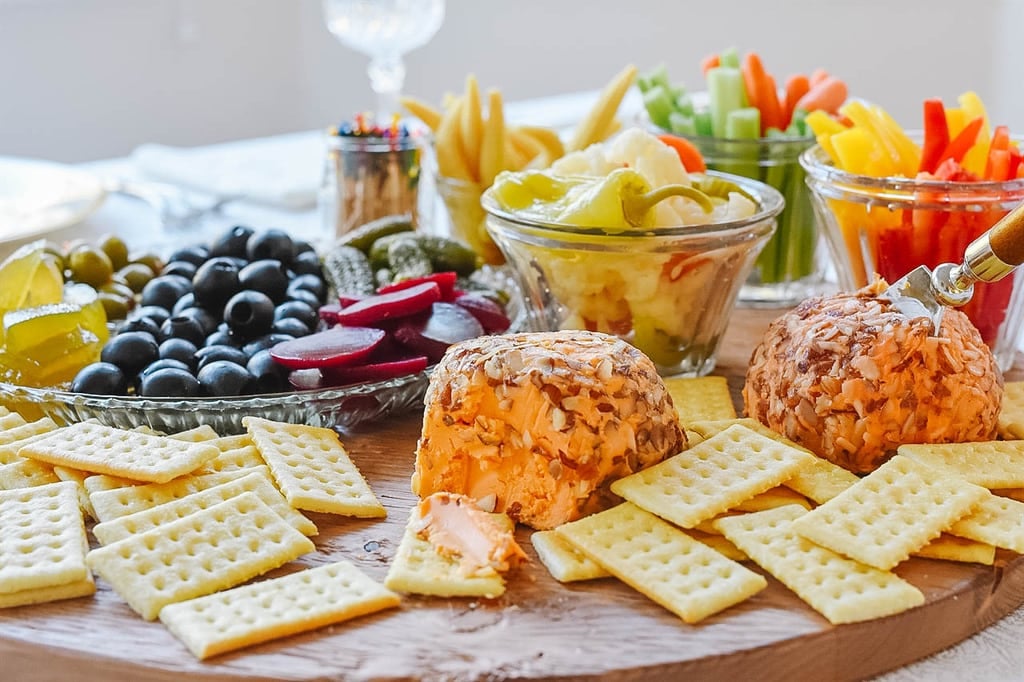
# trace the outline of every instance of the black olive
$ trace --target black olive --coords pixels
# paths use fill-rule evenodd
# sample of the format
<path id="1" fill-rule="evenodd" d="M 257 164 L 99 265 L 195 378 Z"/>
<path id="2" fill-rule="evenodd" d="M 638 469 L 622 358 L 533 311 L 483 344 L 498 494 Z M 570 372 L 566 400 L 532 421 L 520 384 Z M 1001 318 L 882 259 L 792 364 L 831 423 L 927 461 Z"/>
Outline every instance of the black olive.
<path id="1" fill-rule="evenodd" d="M 187 261 L 198 267 L 204 263 L 210 257 L 210 252 L 208 248 L 202 245 L 192 245 L 178 250 L 172 253 L 168 258 L 168 264 L 177 261 Z"/>
<path id="2" fill-rule="evenodd" d="M 211 396 L 237 396 L 248 392 L 252 383 L 252 376 L 245 367 L 227 360 L 219 360 L 210 363 L 199 370 L 197 377 L 204 392 Z"/>
<path id="3" fill-rule="evenodd" d="M 182 315 L 178 315 L 170 318 L 161 325 L 160 334 L 158 338 L 161 342 L 171 338 L 184 338 L 197 346 L 204 343 L 207 335 L 201 323 L 193 317 L 189 317 Z"/>
<path id="4" fill-rule="evenodd" d="M 287 334 L 271 333 L 245 344 L 242 349 L 245 353 L 251 357 L 260 351 L 271 348 L 279 343 L 296 338 Z"/>
<path id="5" fill-rule="evenodd" d="M 322 273 L 321 263 L 319 258 L 314 251 L 306 251 L 294 257 L 291 266 L 292 270 L 298 275 L 309 274 L 320 277 Z"/>
<path id="6" fill-rule="evenodd" d="M 178 368 L 168 367 L 157 370 L 142 377 L 139 388 L 139 392 L 142 396 L 151 397 L 195 397 L 201 394 L 201 387 L 197 378 L 187 371 Z"/>
<path id="7" fill-rule="evenodd" d="M 311 330 L 315 328 L 319 320 L 318 313 L 318 308 L 309 305 L 308 303 L 300 301 L 287 301 L 275 307 L 274 316 L 275 322 L 285 318 L 295 318 L 302 322 Z"/>
<path id="8" fill-rule="evenodd" d="M 285 268 L 279 261 L 271 259 L 264 259 L 249 263 L 238 274 L 239 285 L 242 290 L 248 289 L 264 293 L 276 304 L 284 301 L 289 284 L 288 276 Z"/>
<path id="9" fill-rule="evenodd" d="M 191 292 L 181 297 L 171 310 L 171 315 L 177 315 L 183 310 L 196 306 L 194 292 Z"/>
<path id="10" fill-rule="evenodd" d="M 157 328 L 170 317 L 169 309 L 153 305 L 149 305 L 136 308 L 128 315 L 127 321 L 131 322 L 136 319 L 147 318 L 156 324 Z"/>
<path id="11" fill-rule="evenodd" d="M 169 368 L 179 369 L 187 372 L 192 373 L 192 369 L 186 362 L 171 358 L 162 358 L 154 361 L 141 370 L 139 375 L 141 379 L 146 376 L 162 369 Z"/>
<path id="12" fill-rule="evenodd" d="M 228 299 L 243 288 L 240 284 L 240 272 L 236 264 L 232 259 L 225 257 L 217 257 L 206 262 L 197 270 L 192 281 L 196 304 L 219 315 Z"/>
<path id="13" fill-rule="evenodd" d="M 198 368 L 201 369 L 212 362 L 221 361 L 228 361 L 233 362 L 242 366 L 246 365 L 248 357 L 243 350 L 237 347 L 228 345 L 214 345 L 212 346 L 207 346 L 197 351 L 196 356 L 198 363 Z"/>
<path id="14" fill-rule="evenodd" d="M 287 391 L 289 387 L 288 378 L 289 370 L 276 362 L 270 354 L 269 348 L 254 353 L 245 366 L 253 378 L 253 391 L 259 393 L 274 393 Z"/>
<path id="15" fill-rule="evenodd" d="M 210 256 L 228 256 L 240 258 L 245 258 L 246 254 L 246 249 L 248 241 L 255 231 L 252 228 L 239 225 L 230 228 L 215 239 L 210 248 Z"/>
<path id="16" fill-rule="evenodd" d="M 147 333 L 155 338 L 159 336 L 160 326 L 151 317 L 137 317 L 125 321 L 125 323 L 118 328 L 118 334 L 133 331 L 139 331 Z"/>
<path id="17" fill-rule="evenodd" d="M 119 334 L 110 339 L 101 350 L 101 361 L 113 364 L 120 368 L 126 377 L 135 375 L 144 367 L 159 358 L 159 348 L 155 338 L 146 332 L 132 331 Z"/>
<path id="18" fill-rule="evenodd" d="M 197 351 L 197 346 L 190 341 L 182 338 L 170 338 L 163 342 L 159 346 L 159 357 L 162 359 L 174 359 L 186 364 L 190 370 L 194 370 L 197 363 L 196 355 Z"/>
<path id="19" fill-rule="evenodd" d="M 308 326 L 298 319 L 288 317 L 274 322 L 271 328 L 272 332 L 290 335 L 296 338 L 309 335 L 310 331 Z"/>
<path id="20" fill-rule="evenodd" d="M 197 269 L 197 265 L 191 262 L 183 260 L 169 262 L 161 272 L 161 276 L 168 275 L 178 275 L 186 278 L 190 280 L 194 277 Z"/>
<path id="21" fill-rule="evenodd" d="M 301 288 L 290 288 L 287 293 L 287 300 L 294 301 L 301 301 L 313 307 L 318 307 L 324 302 L 312 292 L 307 289 Z"/>
<path id="22" fill-rule="evenodd" d="M 267 295 L 258 291 L 248 290 L 243 290 L 232 297 L 224 307 L 224 319 L 233 334 L 246 338 L 252 338 L 264 334 L 270 329 L 273 319 L 274 304 Z"/>
<path id="23" fill-rule="evenodd" d="M 193 319 L 201 326 L 204 336 L 208 335 L 216 331 L 221 321 L 220 317 L 212 312 L 203 308 L 197 307 L 189 307 L 180 311 L 175 315 Z"/>
<path id="24" fill-rule="evenodd" d="M 179 275 L 163 275 L 150 280 L 144 287 L 141 294 L 141 306 L 155 305 L 170 311 L 181 297 L 192 291 L 192 281 Z"/>
<path id="25" fill-rule="evenodd" d="M 261 233 L 252 235 L 247 243 L 246 254 L 250 261 L 265 259 L 276 259 L 286 266 L 290 264 L 293 256 L 293 242 L 287 233 L 279 229 L 269 229 Z"/>
<path id="26" fill-rule="evenodd" d="M 315 294 L 320 301 L 324 300 L 327 288 L 323 280 L 320 276 L 313 274 L 299 274 L 288 284 L 288 292 L 298 289 L 305 289 Z"/>
<path id="27" fill-rule="evenodd" d="M 311 252 L 315 252 L 314 246 L 305 240 L 293 240 L 293 259 L 304 253 Z"/>
<path id="28" fill-rule="evenodd" d="M 79 371 L 72 382 L 71 388 L 72 392 L 100 395 L 124 395 L 127 391 L 127 380 L 125 375 L 118 366 L 108 362 L 95 362 L 86 366 Z"/>

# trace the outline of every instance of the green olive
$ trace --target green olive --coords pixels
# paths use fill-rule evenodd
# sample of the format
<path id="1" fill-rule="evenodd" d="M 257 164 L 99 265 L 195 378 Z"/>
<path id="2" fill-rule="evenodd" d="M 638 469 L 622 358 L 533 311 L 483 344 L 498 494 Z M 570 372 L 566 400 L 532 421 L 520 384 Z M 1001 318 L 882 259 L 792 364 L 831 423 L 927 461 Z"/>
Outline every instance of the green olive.
<path id="1" fill-rule="evenodd" d="M 99 242 L 99 247 L 109 258 L 115 270 L 122 268 L 128 263 L 128 248 L 125 242 L 121 238 L 114 235 L 104 235 Z"/>
<path id="2" fill-rule="evenodd" d="M 72 252 L 81 248 L 90 246 L 90 243 L 85 238 L 76 238 L 65 243 L 61 252 L 61 254 L 66 264 Z"/>
<path id="3" fill-rule="evenodd" d="M 155 276 L 154 271 L 148 266 L 142 263 L 129 263 L 115 273 L 115 278 L 120 277 L 134 293 L 140 293 L 145 285 Z"/>
<path id="4" fill-rule="evenodd" d="M 99 287 L 99 293 L 110 293 L 125 298 L 134 303 L 134 291 L 127 285 L 110 280 Z"/>
<path id="5" fill-rule="evenodd" d="M 67 264 L 71 272 L 73 281 L 85 283 L 97 288 L 109 281 L 113 272 L 113 268 L 110 258 L 100 249 L 90 246 L 79 246 L 69 254 Z"/>
<path id="6" fill-rule="evenodd" d="M 160 257 L 152 253 L 146 253 L 134 256 L 131 260 L 131 263 L 138 263 L 148 266 L 153 273 L 157 275 L 162 271 L 164 263 Z"/>
<path id="7" fill-rule="evenodd" d="M 105 311 L 108 320 L 117 320 L 125 318 L 133 305 L 133 300 L 117 294 L 104 291 L 98 293 L 98 299 L 101 303 Z"/>

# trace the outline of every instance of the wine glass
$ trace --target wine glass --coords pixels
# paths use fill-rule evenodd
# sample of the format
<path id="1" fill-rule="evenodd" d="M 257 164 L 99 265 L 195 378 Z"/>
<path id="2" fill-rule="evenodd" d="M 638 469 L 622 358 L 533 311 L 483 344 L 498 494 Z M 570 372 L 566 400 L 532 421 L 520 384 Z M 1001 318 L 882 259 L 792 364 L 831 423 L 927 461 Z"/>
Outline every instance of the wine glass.
<path id="1" fill-rule="evenodd" d="M 324 15 L 328 29 L 342 43 L 371 57 L 367 71 L 372 87 L 378 98 L 377 117 L 382 121 L 398 111 L 398 100 L 405 78 L 404 54 L 429 42 L 442 24 L 445 13 L 445 0 L 323 0 Z"/>

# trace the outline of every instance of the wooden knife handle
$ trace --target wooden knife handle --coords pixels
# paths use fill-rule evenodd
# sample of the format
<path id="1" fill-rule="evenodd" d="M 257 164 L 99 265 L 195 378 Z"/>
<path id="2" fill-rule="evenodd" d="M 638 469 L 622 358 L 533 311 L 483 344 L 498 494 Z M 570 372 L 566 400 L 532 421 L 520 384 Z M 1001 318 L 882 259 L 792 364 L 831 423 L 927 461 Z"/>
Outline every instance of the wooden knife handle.
<path id="1" fill-rule="evenodd" d="M 989 240 L 992 251 L 998 258 L 1008 265 L 1017 266 L 1024 264 L 1024 202 L 1010 212 L 989 231 Z"/>

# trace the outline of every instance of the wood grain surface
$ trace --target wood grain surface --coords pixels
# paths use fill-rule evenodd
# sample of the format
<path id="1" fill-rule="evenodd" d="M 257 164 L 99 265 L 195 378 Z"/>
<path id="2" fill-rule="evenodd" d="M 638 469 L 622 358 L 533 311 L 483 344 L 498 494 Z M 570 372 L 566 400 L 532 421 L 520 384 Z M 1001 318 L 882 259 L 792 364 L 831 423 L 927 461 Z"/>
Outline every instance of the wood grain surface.
<path id="1" fill-rule="evenodd" d="M 534 562 L 511 577 L 506 595 L 496 600 L 405 598 L 398 609 L 199 663 L 159 624 L 139 619 L 102 580 L 94 597 L 0 611 L 0 680 L 215 680 L 431 679 L 474 680 L 519 679 L 675 679 L 726 680 L 859 679 L 892 669 L 954 644 L 994 622 L 1024 602 L 1024 558 L 1000 553 L 994 568 L 912 558 L 896 571 L 925 592 L 926 605 L 897 616 L 835 628 L 773 579 L 761 594 L 698 625 L 689 625 L 612 578 L 563 586 L 552 579 L 533 554 L 528 529 L 520 529 L 517 537 Z M 350 560 L 375 579 L 382 581 L 414 499 L 408 487 L 421 417 L 415 411 L 360 428 L 344 437 L 353 457 L 388 510 L 387 520 L 357 520 L 311 514 L 321 531 L 315 539 L 317 551 L 270 575 L 342 559 Z M 727 376 L 736 398 L 752 347 L 776 311 L 740 310 L 736 314 L 722 348 L 716 374 Z M 1010 377 L 1022 378 L 1020 362 Z"/>

